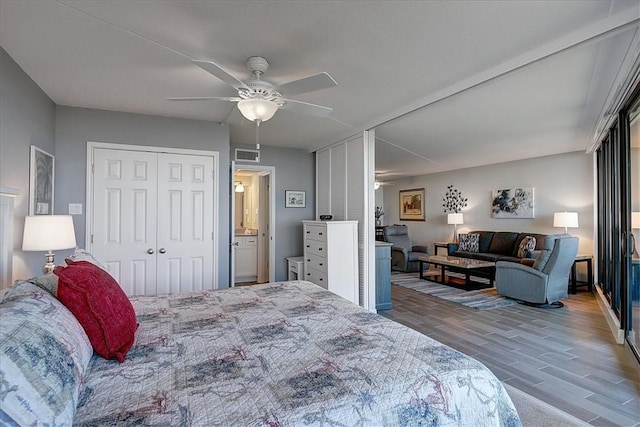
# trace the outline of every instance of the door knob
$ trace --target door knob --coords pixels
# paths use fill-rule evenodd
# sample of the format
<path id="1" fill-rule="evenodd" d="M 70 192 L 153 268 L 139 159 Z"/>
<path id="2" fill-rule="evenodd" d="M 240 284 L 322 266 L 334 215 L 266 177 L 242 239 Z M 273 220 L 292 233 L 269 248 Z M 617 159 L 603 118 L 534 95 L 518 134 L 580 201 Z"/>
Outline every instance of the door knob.
<path id="1" fill-rule="evenodd" d="M 151 248 L 150 247 L 147 251 L 148 254 L 154 254 L 154 250 Z"/>
<path id="2" fill-rule="evenodd" d="M 159 251 L 160 254 L 162 254 L 166 253 L 166 249 L 164 248 L 160 248 Z"/>

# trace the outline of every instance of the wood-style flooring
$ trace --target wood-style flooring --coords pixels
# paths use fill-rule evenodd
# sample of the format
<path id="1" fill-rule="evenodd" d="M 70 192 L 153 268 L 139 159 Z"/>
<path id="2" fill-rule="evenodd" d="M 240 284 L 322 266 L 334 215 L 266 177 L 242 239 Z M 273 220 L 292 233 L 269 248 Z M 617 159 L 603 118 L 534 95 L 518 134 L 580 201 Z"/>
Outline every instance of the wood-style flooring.
<path id="1" fill-rule="evenodd" d="M 393 309 L 378 312 L 383 316 L 410 327 L 481 361 L 502 381 L 593 425 L 602 426 L 640 426 L 640 367 L 628 347 L 616 344 L 593 294 L 585 291 L 570 296 L 562 309 L 542 309 L 519 305 L 481 311 L 424 294 L 392 284 Z"/>

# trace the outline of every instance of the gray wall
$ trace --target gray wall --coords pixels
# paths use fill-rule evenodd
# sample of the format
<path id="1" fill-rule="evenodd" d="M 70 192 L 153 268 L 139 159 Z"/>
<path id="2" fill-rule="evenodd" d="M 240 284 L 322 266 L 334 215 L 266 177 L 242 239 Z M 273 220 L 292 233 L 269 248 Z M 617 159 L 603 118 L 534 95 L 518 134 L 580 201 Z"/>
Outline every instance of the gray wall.
<path id="1" fill-rule="evenodd" d="M 579 253 L 594 254 L 593 157 L 582 152 L 570 153 L 419 176 L 404 180 L 395 181 L 396 185 L 384 186 L 385 224 L 404 223 L 409 227 L 410 235 L 415 244 L 431 244 L 437 241 L 452 241 L 453 226 L 447 224 L 447 215 L 443 212 L 442 201 L 448 185 L 453 184 L 468 200 L 468 207 L 463 209 L 464 224 L 458 227 L 459 234 L 474 230 L 492 230 L 549 233 L 559 233 L 565 230 L 553 227 L 553 213 L 561 211 L 577 211 L 579 218 L 579 229 L 568 229 L 569 233 L 580 238 Z M 490 216 L 491 190 L 518 186 L 534 187 L 535 219 L 495 219 Z M 399 190 L 425 187 L 426 222 L 399 222 L 398 195 Z"/>
<path id="2" fill-rule="evenodd" d="M 37 252 L 21 252 L 24 218 L 28 214 L 30 145 L 34 145 L 50 153 L 55 155 L 55 105 L 52 101 L 13 60 L 4 49 L 0 48 L 0 187 L 14 188 L 20 191 L 15 201 L 14 244 L 13 275 L 14 279 L 30 277 L 39 274 L 44 263 L 44 254 Z M 56 176 L 59 170 L 56 163 Z"/>
<path id="3" fill-rule="evenodd" d="M 229 131 L 228 126 L 214 122 L 171 118 L 89 109 L 58 106 L 56 110 L 56 163 L 55 206 L 56 212 L 64 213 L 68 212 L 68 203 L 83 203 L 83 215 L 74 216 L 78 246 L 85 246 L 85 232 L 86 162 L 87 142 L 103 142 L 162 147 L 169 147 L 215 151 L 219 152 L 219 231 L 219 283 L 221 287 L 229 282 L 229 171 Z"/>
<path id="4" fill-rule="evenodd" d="M 303 255 L 302 240 L 302 220 L 314 220 L 315 206 L 315 155 L 307 150 L 290 148 L 272 147 L 262 145 L 260 152 L 260 166 L 275 166 L 276 222 L 276 229 L 274 233 L 276 239 L 275 254 L 275 280 L 287 280 L 287 275 L 286 257 Z M 306 191 L 306 208 L 285 208 L 285 190 L 301 190 Z M 231 145 L 231 157 L 234 158 L 236 148 L 242 148 L 255 149 L 255 145 Z M 239 160 L 238 165 L 243 164 Z M 254 165 L 256 163 L 246 163 Z"/>

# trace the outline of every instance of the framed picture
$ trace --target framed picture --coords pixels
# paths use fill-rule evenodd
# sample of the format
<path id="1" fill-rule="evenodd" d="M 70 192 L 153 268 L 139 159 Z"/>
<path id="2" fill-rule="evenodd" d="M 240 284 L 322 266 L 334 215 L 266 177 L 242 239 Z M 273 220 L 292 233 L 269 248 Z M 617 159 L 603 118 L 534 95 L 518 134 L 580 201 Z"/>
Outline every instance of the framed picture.
<path id="1" fill-rule="evenodd" d="M 306 207 L 306 192 L 297 190 L 285 190 L 285 207 L 290 208 L 302 208 Z"/>
<path id="2" fill-rule="evenodd" d="M 425 221 L 425 188 L 418 188 L 420 189 L 399 190 L 399 200 L 400 212 L 399 219 L 405 221 Z"/>
<path id="3" fill-rule="evenodd" d="M 520 187 L 516 188 L 492 190 L 492 218 L 498 218 L 527 219 L 534 218 L 534 187 Z"/>
<path id="4" fill-rule="evenodd" d="M 54 184 L 54 156 L 31 144 L 30 153 L 30 182 L 29 215 L 48 215 L 53 214 Z"/>

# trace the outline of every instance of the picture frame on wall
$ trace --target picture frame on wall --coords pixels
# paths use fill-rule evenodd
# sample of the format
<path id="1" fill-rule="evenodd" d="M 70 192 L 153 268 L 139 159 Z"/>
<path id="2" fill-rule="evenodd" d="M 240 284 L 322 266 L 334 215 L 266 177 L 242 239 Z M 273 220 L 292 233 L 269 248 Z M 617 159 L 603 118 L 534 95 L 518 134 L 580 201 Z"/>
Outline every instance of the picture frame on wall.
<path id="1" fill-rule="evenodd" d="M 285 190 L 285 208 L 306 208 L 306 192 L 299 190 Z"/>
<path id="2" fill-rule="evenodd" d="M 534 187 L 518 187 L 505 189 L 492 190 L 492 205 L 491 209 L 493 218 L 528 219 L 534 218 Z"/>
<path id="3" fill-rule="evenodd" d="M 416 188 L 418 189 L 399 190 L 399 204 L 400 210 L 399 219 L 402 221 L 425 221 L 425 188 Z"/>
<path id="4" fill-rule="evenodd" d="M 53 215 L 55 159 L 53 155 L 31 144 L 30 151 L 30 178 L 29 183 L 30 187 L 29 206 L 29 215 Z"/>

